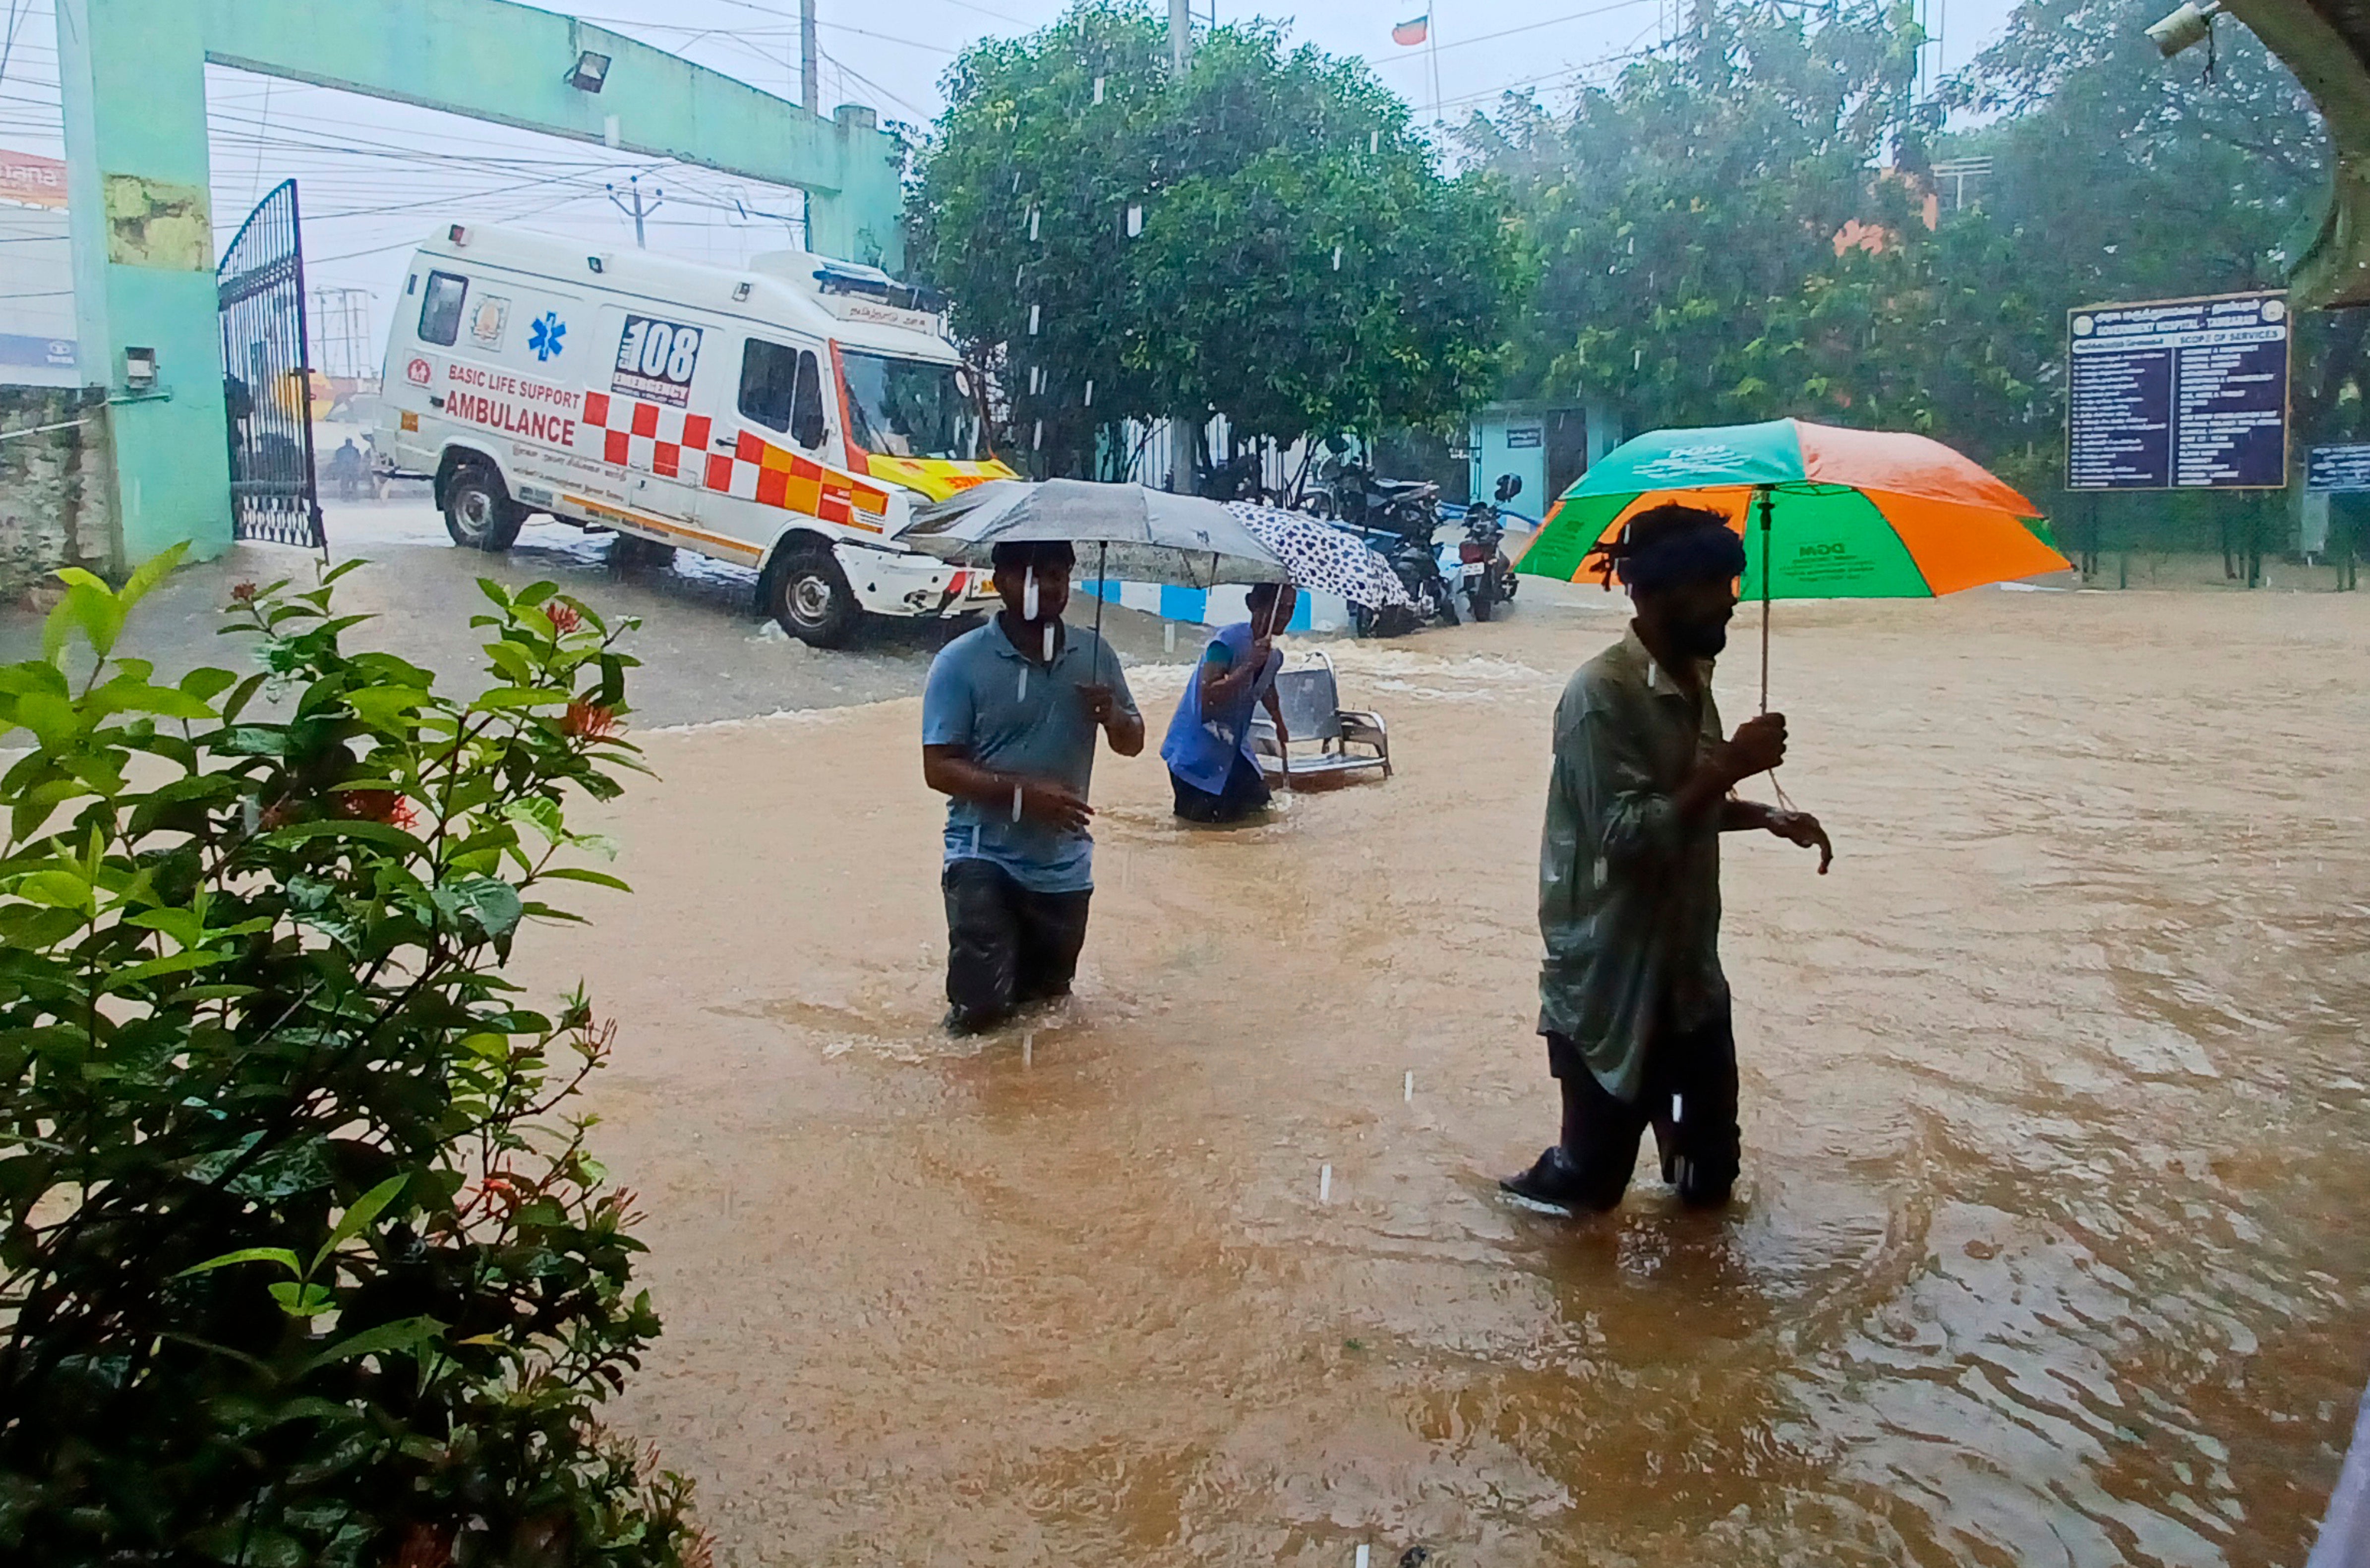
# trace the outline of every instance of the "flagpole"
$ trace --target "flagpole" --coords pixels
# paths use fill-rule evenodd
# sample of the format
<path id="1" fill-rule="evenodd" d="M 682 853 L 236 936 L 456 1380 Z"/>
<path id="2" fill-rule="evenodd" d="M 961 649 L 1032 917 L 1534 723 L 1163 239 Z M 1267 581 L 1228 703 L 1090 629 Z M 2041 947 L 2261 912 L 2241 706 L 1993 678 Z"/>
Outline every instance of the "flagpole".
<path id="1" fill-rule="evenodd" d="M 1441 91 L 1437 63 L 1436 4 L 1427 10 L 1427 43 L 1432 88 L 1435 128 L 1442 123 Z"/>

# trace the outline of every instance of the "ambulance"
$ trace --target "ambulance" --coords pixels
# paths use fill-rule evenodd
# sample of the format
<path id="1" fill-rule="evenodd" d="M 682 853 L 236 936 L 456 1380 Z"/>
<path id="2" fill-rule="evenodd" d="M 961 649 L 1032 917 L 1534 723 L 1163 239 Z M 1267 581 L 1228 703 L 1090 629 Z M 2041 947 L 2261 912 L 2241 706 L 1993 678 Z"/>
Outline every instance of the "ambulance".
<path id="1" fill-rule="evenodd" d="M 1011 472 L 988 449 L 981 388 L 948 336 L 934 299 L 875 269 L 797 251 L 757 256 L 745 269 L 718 268 L 639 250 L 602 251 L 530 230 L 456 223 L 421 246 L 411 262 L 389 337 L 375 452 L 384 472 L 428 478 L 454 543 L 483 551 L 507 550 L 525 519 L 539 514 L 661 551 L 674 547 L 757 569 L 759 604 L 792 635 L 816 646 L 844 646 L 865 614 L 953 617 L 990 607 L 995 592 L 984 574 L 955 568 L 897 544 L 914 507 Z"/>

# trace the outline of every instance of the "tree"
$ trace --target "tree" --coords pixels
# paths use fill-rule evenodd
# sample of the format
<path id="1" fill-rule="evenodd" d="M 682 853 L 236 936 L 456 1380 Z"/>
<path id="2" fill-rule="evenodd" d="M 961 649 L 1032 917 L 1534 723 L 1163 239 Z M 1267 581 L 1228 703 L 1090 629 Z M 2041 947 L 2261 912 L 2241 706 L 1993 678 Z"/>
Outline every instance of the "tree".
<path id="1" fill-rule="evenodd" d="M 922 159 L 909 211 L 915 257 L 954 298 L 956 328 L 1000 373 L 1016 438 L 1052 472 L 1092 469 L 1098 433 L 1118 419 L 1224 415 L 1237 434 L 1290 439 L 1306 430 L 1441 422 L 1488 396 L 1505 312 L 1520 283 L 1520 259 L 1499 183 L 1487 175 L 1444 180 L 1400 103 L 1359 63 L 1283 45 L 1279 29 L 1264 22 L 1205 29 L 1185 77 L 1172 78 L 1165 25 L 1141 6 L 1088 0 L 1037 35 L 975 45 L 948 74 L 949 108 Z"/>
<path id="2" fill-rule="evenodd" d="M 1871 341 L 1901 314 L 1901 250 L 1914 240 L 1916 193 L 1904 180 L 1879 177 L 1881 162 L 1897 153 L 1915 166 L 1925 122 L 1909 101 L 1918 35 L 1907 7 L 1843 6 L 1824 22 L 1761 5 L 1708 12 L 1709 31 L 1687 53 L 1639 62 L 1605 88 L 1585 88 L 1561 118 L 1525 97 L 1512 98 L 1496 117 L 1476 115 L 1462 136 L 1470 155 L 1508 177 L 1544 271 L 1531 308 L 1516 333 L 1509 396 L 1609 398 L 1638 426 L 1719 422 L 1793 414 L 1917 420 L 1918 389 L 1882 371 Z M 1877 249 L 1835 243 L 1849 224 Z"/>
<path id="3" fill-rule="evenodd" d="M 2213 81 L 2185 59 L 2167 64 L 2143 35 L 2161 7 L 2146 0 L 2024 0 L 2002 38 L 1929 104 L 1912 97 L 1917 31 L 1905 8 L 1847 4 L 1817 22 L 1758 2 L 1718 9 L 1687 53 L 1643 62 L 1558 117 L 1522 97 L 1466 128 L 1468 151 L 1509 179 L 1544 270 L 1533 306 L 1515 332 L 1509 390 L 1514 396 L 1606 398 L 1634 428 L 1793 417 L 1922 431 L 1959 446 L 2050 505 L 2063 483 L 2065 313 L 2081 303 L 2277 286 L 2312 210 L 2327 153 L 2310 102 L 2277 59 L 2226 19 Z M 2361 427 L 2363 339 L 2370 311 L 2299 322 L 2295 423 L 2324 437 Z M 1945 205 L 1928 175 L 1928 155 L 1992 160 L 1969 206 Z M 1937 129 L 1947 109 L 1988 122 L 1950 136 Z"/>
<path id="4" fill-rule="evenodd" d="M 0 669 L 0 735 L 23 730 L 33 744 L 0 780 L 0 1549 L 10 1561 L 63 1565 L 202 1562 L 428 1567 L 467 1562 L 659 1568 L 705 1559 L 680 1479 L 660 1475 L 593 1419 L 659 1329 L 647 1295 L 633 1289 L 633 1207 L 589 1152 L 586 1120 L 558 1117 L 606 1053 L 610 1033 L 581 993 L 539 1012 L 500 972 L 523 921 L 568 916 L 542 900 L 570 883 L 623 884 L 575 862 L 603 847 L 565 822 L 573 800 L 613 798 L 634 750 L 618 734 L 626 668 L 612 629 L 546 582 L 511 594 L 487 582 L 489 689 L 472 700 L 436 692 L 433 673 L 385 654 L 345 651 L 331 586 L 235 589 L 232 623 L 257 639 L 261 674 L 201 669 L 165 687 L 144 661 L 113 655 L 126 614 L 178 553 L 145 566 L 120 594 L 79 571 L 50 624 L 46 658 Z M 248 712 L 258 694 L 279 698 L 280 717 Z"/>

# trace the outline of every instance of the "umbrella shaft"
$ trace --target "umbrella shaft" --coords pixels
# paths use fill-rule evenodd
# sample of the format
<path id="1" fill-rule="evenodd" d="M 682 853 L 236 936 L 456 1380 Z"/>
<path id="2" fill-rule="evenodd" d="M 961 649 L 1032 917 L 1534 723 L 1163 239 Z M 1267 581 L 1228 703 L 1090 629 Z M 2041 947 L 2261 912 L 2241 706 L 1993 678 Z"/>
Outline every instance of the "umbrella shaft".
<path id="1" fill-rule="evenodd" d="M 1763 569 L 1761 631 L 1761 659 L 1759 712 L 1765 715 L 1768 711 L 1768 692 L 1773 564 L 1771 533 L 1773 499 L 1770 488 L 1764 486 L 1758 490 L 1759 522 L 1762 538 L 1761 565 Z"/>

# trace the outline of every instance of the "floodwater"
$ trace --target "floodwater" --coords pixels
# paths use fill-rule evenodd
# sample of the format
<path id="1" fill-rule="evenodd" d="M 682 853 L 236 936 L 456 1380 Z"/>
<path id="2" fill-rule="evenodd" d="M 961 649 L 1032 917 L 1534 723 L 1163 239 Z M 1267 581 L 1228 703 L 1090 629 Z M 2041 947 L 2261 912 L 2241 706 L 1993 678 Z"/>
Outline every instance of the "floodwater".
<path id="1" fill-rule="evenodd" d="M 1511 621 L 1387 645 L 1336 645 L 1347 698 L 1388 718 L 1398 777 L 1293 798 L 1271 824 L 1227 834 L 1175 826 L 1156 759 L 1099 765 L 1099 893 L 1078 995 L 1066 1013 L 978 1043 L 941 1036 L 936 804 L 919 784 L 913 701 L 643 737 L 662 776 L 610 815 L 637 897 L 587 894 L 592 927 L 536 938 L 528 968 L 543 985 L 585 976 L 622 1029 L 595 1143 L 649 1214 L 647 1271 L 669 1328 L 616 1418 L 696 1479 L 723 1564 L 1290 1563 L 1390 1564 L 2298 1563 L 2310 1543 L 2370 1362 L 2370 1174 L 2361 1156 L 2370 1079 L 2370 830 L 2363 807 L 2370 597 L 1980 591 L 1937 603 L 1778 607 L 1775 692 L 1794 727 L 1787 791 L 1832 827 L 1835 874 L 1773 839 L 1729 840 L 1727 953 L 1743 1061 L 1745 1179 L 1729 1213 L 1679 1213 L 1647 1169 L 1616 1216 L 1580 1222 L 1515 1208 L 1493 1186 L 1552 1138 L 1556 1106 L 1534 1024 L 1535 862 L 1549 711 L 1566 673 L 1619 631 L 1611 601 L 1530 585 Z M 1731 722 L 1751 711 L 1751 612 L 1719 685 Z M 1180 683 L 1175 670 L 1137 671 L 1156 737 Z"/>

